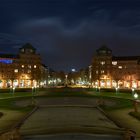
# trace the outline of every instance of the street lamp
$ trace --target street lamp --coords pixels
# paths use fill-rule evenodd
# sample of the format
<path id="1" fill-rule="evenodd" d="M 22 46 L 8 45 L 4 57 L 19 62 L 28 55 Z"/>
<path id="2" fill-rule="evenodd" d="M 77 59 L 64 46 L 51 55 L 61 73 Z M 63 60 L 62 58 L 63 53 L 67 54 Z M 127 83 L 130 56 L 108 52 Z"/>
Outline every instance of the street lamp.
<path id="1" fill-rule="evenodd" d="M 134 94 L 135 89 L 134 88 L 130 89 L 132 90 L 132 97 Z"/>
<path id="2" fill-rule="evenodd" d="M 135 101 L 138 97 L 138 94 L 136 92 L 134 95 Z"/>
<path id="3" fill-rule="evenodd" d="M 32 89 L 32 95 L 33 97 L 34 88 L 33 86 Z"/>
<path id="4" fill-rule="evenodd" d="M 100 94 L 100 89 L 102 88 L 98 87 L 99 92 Z"/>
<path id="5" fill-rule="evenodd" d="M 96 85 L 96 93 L 98 88 Z"/>
<path id="6" fill-rule="evenodd" d="M 116 95 L 118 92 L 118 87 L 116 87 Z"/>
<path id="7" fill-rule="evenodd" d="M 13 87 L 13 96 L 15 92 L 15 87 Z"/>
<path id="8" fill-rule="evenodd" d="M 35 95 L 37 92 L 37 86 L 34 87 L 35 91 L 34 89 Z"/>
<path id="9" fill-rule="evenodd" d="M 13 89 L 11 85 L 10 87 L 10 92 L 11 94 Z"/>
<path id="10" fill-rule="evenodd" d="M 137 103 L 138 94 L 136 92 L 134 95 L 134 100 L 135 98 L 134 103 L 134 108 L 135 112 L 138 112 Z"/>
<path id="11" fill-rule="evenodd" d="M 34 94 L 34 87 L 32 87 L 32 105 L 34 105 L 34 96 L 33 98 Z"/>

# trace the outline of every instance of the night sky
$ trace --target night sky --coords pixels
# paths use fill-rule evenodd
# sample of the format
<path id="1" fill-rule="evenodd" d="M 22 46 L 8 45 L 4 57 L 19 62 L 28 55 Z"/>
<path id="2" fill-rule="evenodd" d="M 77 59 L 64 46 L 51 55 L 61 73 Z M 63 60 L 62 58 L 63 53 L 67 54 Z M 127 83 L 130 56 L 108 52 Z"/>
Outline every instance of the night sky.
<path id="1" fill-rule="evenodd" d="M 140 0 L 73 0 L 0 0 L 0 53 L 17 53 L 19 47 L 28 42 L 29 42 L 35 47 L 41 55 L 44 63 L 55 70 L 59 70 L 70 71 L 71 68 L 79 69 L 81 68 L 85 68 L 91 63 L 92 57 L 95 53 L 95 50 L 99 48 L 101 45 L 105 44 L 112 49 L 114 55 L 140 55 Z"/>

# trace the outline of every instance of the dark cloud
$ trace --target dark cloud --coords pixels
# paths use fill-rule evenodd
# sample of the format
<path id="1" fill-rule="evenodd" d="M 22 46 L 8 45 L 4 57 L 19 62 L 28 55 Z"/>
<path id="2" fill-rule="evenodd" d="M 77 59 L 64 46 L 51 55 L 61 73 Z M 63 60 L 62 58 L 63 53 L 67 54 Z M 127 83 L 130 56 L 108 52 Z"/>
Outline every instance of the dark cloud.
<path id="1" fill-rule="evenodd" d="M 11 50 L 17 51 L 18 46 L 27 42 L 31 43 L 36 47 L 38 51 L 42 56 L 44 63 L 50 67 L 59 70 L 68 70 L 74 67 L 78 69 L 86 67 L 90 64 L 92 57 L 98 47 L 99 47 L 103 44 L 107 44 L 113 51 L 114 54 L 119 55 L 139 55 L 140 53 L 139 49 L 140 39 L 139 40 L 140 32 L 140 2 L 135 0 L 134 1 L 128 0 L 85 0 L 21 0 L 19 3 L 19 0 L 0 0 L 0 15 L 2 20 L 0 24 L 1 31 L 6 33 L 6 35 L 2 33 L 0 36 L 0 41 L 1 49 L 13 52 Z"/>
<path id="2" fill-rule="evenodd" d="M 118 25 L 114 22 L 110 22 L 109 17 L 97 20 L 91 19 L 89 20 L 85 19 L 80 21 L 78 25 L 76 24 L 75 26 L 71 27 L 66 26 L 62 19 L 60 18 L 55 18 L 37 19 L 31 20 L 19 25 L 16 30 L 16 34 L 27 38 L 36 46 L 39 48 L 40 52 L 43 56 L 43 60 L 50 66 L 56 69 L 63 69 L 67 70 L 71 68 L 72 67 L 76 67 L 80 68 L 88 66 L 90 63 L 93 55 L 95 51 L 100 45 L 105 44 L 109 45 L 110 48 L 113 49 L 116 54 L 124 54 L 124 50 L 126 50 L 127 54 L 131 55 L 130 50 L 134 48 L 134 44 L 136 49 L 138 47 L 137 43 L 140 43 L 140 41 L 137 39 L 135 30 L 131 31 L 131 28 L 127 26 L 126 27 Z M 99 13 L 101 14 L 103 12 L 104 14 L 105 10 Z M 131 32 L 131 34 L 128 33 Z"/>

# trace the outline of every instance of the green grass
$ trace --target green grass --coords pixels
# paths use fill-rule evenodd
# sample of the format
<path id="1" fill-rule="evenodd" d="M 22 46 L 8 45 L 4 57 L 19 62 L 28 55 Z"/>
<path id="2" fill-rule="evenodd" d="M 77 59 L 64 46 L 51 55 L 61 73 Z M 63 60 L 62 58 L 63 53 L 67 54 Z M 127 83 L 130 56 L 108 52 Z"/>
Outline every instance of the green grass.
<path id="1" fill-rule="evenodd" d="M 108 110 L 132 107 L 132 103 L 131 99 L 133 99 L 131 93 L 125 93 L 119 92 L 117 95 L 116 92 L 105 92 L 101 91 L 100 93 L 95 91 L 94 89 L 89 89 L 77 88 L 71 89 L 73 88 L 54 88 L 52 89 L 43 89 L 44 91 L 44 95 L 40 95 L 38 91 L 36 95 L 39 97 L 42 96 L 47 98 L 50 97 L 77 97 L 98 98 L 111 100 L 117 103 L 115 104 L 117 105 L 109 106 L 101 106 L 105 109 Z M 32 92 L 15 92 L 15 94 L 14 95 L 9 93 L 0 93 L 0 98 L 4 100 L 0 100 L 0 108 L 6 108 L 11 109 L 24 110 L 26 108 L 23 108 L 16 106 L 15 105 L 16 100 L 24 99 L 29 98 L 31 98 L 32 94 Z M 30 107 L 27 107 L 27 111 L 28 109 Z M 8 98 L 10 99 L 5 99 Z"/>
<path id="2" fill-rule="evenodd" d="M 19 111 L 22 112 L 28 112 L 32 110 L 33 108 L 33 106 L 29 106 L 23 107 L 20 106 L 20 107 L 15 104 L 16 101 L 19 100 L 17 101 L 25 99 L 26 101 L 27 97 L 23 97 L 25 98 L 9 98 L 11 99 L 7 98 L 9 99 L 4 99 L 0 100 L 0 109 L 13 110 Z"/>

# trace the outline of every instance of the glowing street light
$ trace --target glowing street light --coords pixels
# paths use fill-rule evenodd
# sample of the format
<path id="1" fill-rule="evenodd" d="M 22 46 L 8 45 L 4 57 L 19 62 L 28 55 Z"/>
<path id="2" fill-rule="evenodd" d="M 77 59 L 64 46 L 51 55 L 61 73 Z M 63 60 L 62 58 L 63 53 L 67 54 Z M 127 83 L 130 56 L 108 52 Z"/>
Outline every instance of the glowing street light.
<path id="1" fill-rule="evenodd" d="M 118 92 L 118 87 L 116 87 L 116 95 Z"/>
<path id="2" fill-rule="evenodd" d="M 98 88 L 96 85 L 96 93 Z"/>
<path id="3" fill-rule="evenodd" d="M 12 93 L 13 89 L 11 85 L 10 88 L 10 93 Z"/>
<path id="4" fill-rule="evenodd" d="M 137 103 L 138 105 L 137 101 L 138 95 L 136 92 L 134 95 L 134 100 L 135 98 L 134 103 L 134 108 L 135 112 L 138 112 Z"/>
<path id="5" fill-rule="evenodd" d="M 102 88 L 98 87 L 99 92 L 100 94 L 100 89 Z"/>
<path id="6" fill-rule="evenodd" d="M 135 101 L 138 97 L 138 94 L 136 92 L 134 95 L 134 96 Z"/>
<path id="7" fill-rule="evenodd" d="M 33 97 L 34 88 L 33 86 L 32 89 L 32 95 Z"/>
<path id="8" fill-rule="evenodd" d="M 135 89 L 134 88 L 130 89 L 132 90 L 132 97 L 134 94 Z"/>
<path id="9" fill-rule="evenodd" d="M 32 106 L 34 103 L 34 96 L 33 98 L 34 94 L 34 87 L 32 87 Z"/>
<path id="10" fill-rule="evenodd" d="M 15 87 L 13 87 L 13 96 L 15 92 Z"/>

